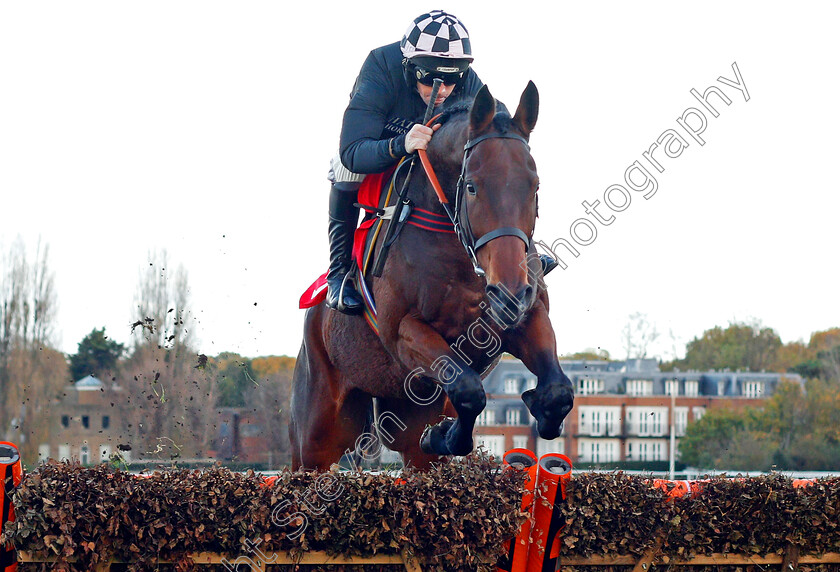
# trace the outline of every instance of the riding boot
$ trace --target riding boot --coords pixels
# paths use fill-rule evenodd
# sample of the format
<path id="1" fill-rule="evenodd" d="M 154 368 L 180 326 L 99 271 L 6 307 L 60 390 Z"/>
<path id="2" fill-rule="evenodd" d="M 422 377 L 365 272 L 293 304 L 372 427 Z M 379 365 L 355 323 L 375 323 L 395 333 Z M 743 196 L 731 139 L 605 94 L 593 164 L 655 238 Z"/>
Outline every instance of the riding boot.
<path id="1" fill-rule="evenodd" d="M 558 261 L 546 254 L 540 254 L 539 257 L 542 266 L 543 276 L 547 275 L 551 271 L 559 265 Z"/>
<path id="2" fill-rule="evenodd" d="M 327 306 L 347 314 L 356 314 L 361 312 L 363 308 L 362 297 L 353 285 L 348 275 L 352 267 L 352 255 L 354 235 L 358 219 L 359 208 L 353 205 L 357 201 L 358 184 L 355 189 L 343 189 L 341 183 L 331 185 L 329 204 L 329 220 L 330 266 L 327 276 L 328 290 L 326 300 Z"/>

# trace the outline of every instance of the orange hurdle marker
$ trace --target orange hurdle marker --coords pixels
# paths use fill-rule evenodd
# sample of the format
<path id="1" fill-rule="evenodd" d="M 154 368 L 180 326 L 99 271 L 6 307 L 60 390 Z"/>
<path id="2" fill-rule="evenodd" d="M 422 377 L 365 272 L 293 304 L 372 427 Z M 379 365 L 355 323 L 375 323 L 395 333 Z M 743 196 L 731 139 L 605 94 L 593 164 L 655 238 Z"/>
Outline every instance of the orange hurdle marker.
<path id="1" fill-rule="evenodd" d="M 506 543 L 505 552 L 497 563 L 497 572 L 526 572 L 529 536 L 531 528 L 531 516 L 523 523 L 515 537 Z M 521 507 L 522 511 L 532 512 L 533 495 L 536 482 L 537 466 L 537 456 L 528 449 L 516 448 L 505 453 L 503 460 L 503 466 L 520 468 L 527 471 L 527 478 Z"/>
<path id="2" fill-rule="evenodd" d="M 15 488 L 20 485 L 22 473 L 19 451 L 14 444 L 7 442 L 0 442 L 0 479 L 2 483 L 0 490 L 0 530 L 2 530 L 6 522 L 14 521 L 15 517 L 11 496 Z M 0 572 L 13 572 L 17 570 L 17 554 L 13 545 L 10 543 L 0 547 Z"/>
<path id="3" fill-rule="evenodd" d="M 572 461 L 564 455 L 557 453 L 550 453 L 541 457 L 538 462 L 533 517 L 534 522 L 532 527 L 527 562 L 527 572 L 554 572 L 561 547 L 560 534 L 565 524 L 561 511 L 562 503 L 566 496 L 566 487 L 572 475 Z"/>

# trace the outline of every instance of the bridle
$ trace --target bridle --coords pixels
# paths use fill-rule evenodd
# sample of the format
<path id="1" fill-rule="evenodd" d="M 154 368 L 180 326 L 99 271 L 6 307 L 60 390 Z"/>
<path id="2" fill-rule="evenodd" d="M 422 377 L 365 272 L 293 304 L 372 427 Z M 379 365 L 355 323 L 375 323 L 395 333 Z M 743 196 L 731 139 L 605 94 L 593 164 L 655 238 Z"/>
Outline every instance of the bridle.
<path id="1" fill-rule="evenodd" d="M 528 142 L 524 137 L 514 133 L 488 133 L 467 141 L 464 147 L 464 155 L 455 195 L 455 206 L 452 210 L 442 189 L 425 150 L 417 150 L 427 176 L 440 202 L 453 225 L 456 235 L 466 251 L 469 257 L 477 276 L 482 277 L 486 274 L 477 261 L 477 252 L 494 239 L 504 236 L 514 236 L 522 240 L 525 244 L 527 252 L 531 249 L 532 239 L 521 229 L 514 227 L 500 227 L 490 231 L 476 239 L 471 227 L 467 210 L 466 192 L 474 196 L 476 192 L 472 182 L 466 178 L 467 162 L 471 151 L 480 143 L 489 139 L 512 139 L 520 141 L 530 150 Z M 432 124 L 438 117 L 430 119 L 427 125 Z"/>

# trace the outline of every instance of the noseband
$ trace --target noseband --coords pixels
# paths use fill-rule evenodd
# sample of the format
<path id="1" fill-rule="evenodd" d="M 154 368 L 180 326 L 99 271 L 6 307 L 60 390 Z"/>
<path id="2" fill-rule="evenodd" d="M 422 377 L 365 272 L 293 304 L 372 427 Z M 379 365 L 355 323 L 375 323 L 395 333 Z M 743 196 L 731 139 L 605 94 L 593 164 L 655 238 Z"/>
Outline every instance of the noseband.
<path id="1" fill-rule="evenodd" d="M 425 150 L 418 150 L 425 171 L 446 213 L 453 225 L 456 235 L 466 251 L 473 265 L 475 274 L 483 278 L 485 272 L 478 263 L 477 256 L 478 250 L 493 240 L 503 236 L 514 236 L 520 239 L 525 243 L 526 251 L 530 250 L 533 240 L 521 229 L 514 227 L 500 227 L 488 232 L 476 239 L 471 227 L 467 210 L 466 193 L 475 194 L 473 183 L 466 178 L 466 166 L 471 150 L 484 140 L 498 138 L 519 140 L 530 150 L 529 144 L 525 138 L 517 134 L 511 133 L 489 133 L 467 141 L 464 147 L 464 155 L 461 167 L 461 171 L 456 188 L 454 212 L 450 207 L 426 154 Z M 437 119 L 433 118 L 430 123 Z"/>

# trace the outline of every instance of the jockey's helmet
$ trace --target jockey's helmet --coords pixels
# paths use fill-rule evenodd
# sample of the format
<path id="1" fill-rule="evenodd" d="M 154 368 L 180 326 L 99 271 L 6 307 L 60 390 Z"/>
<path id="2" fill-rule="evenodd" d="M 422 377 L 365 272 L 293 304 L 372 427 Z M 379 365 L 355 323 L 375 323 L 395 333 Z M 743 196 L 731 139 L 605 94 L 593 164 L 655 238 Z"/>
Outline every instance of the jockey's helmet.
<path id="1" fill-rule="evenodd" d="M 408 78 L 430 86 L 435 78 L 443 79 L 445 83 L 458 83 L 473 61 L 469 36 L 467 29 L 457 17 L 440 10 L 434 10 L 416 17 L 406 31 L 400 43 Z"/>

